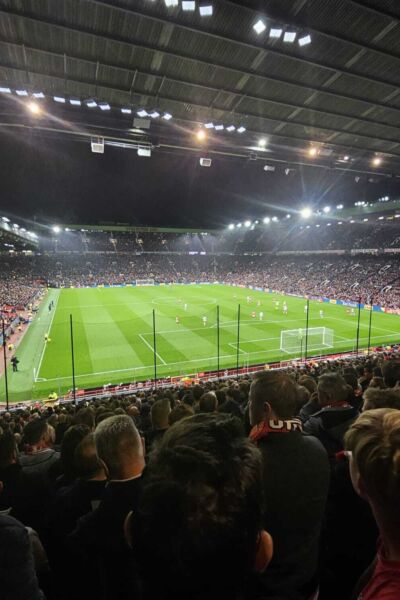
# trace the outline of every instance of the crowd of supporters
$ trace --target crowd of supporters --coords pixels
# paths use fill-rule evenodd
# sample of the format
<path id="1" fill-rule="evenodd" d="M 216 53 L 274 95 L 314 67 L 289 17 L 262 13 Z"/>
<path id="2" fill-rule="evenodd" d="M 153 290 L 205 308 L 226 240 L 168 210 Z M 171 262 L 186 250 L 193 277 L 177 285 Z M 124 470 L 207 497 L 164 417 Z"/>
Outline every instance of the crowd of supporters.
<path id="1" fill-rule="evenodd" d="M 317 296 L 356 301 L 361 296 L 363 302 L 368 302 L 372 296 L 375 303 L 391 309 L 399 308 L 400 278 L 400 257 L 396 255 L 364 256 L 313 256 L 241 255 L 135 254 L 115 254 L 95 253 L 90 255 L 62 254 L 0 257 L 2 280 L 0 284 L 0 304 L 19 306 L 26 303 L 40 283 L 58 287 L 124 284 L 131 283 L 138 279 L 153 279 L 157 282 L 217 281 L 241 285 L 252 285 L 294 294 Z"/>
<path id="2" fill-rule="evenodd" d="M 400 500 L 400 355 L 395 353 L 352 359 L 331 360 L 256 374 L 253 379 L 226 380 L 151 390 L 133 395 L 37 409 L 24 409 L 0 415 L 0 587 L 2 599 L 36 600 L 145 599 L 299 600 L 330 599 L 397 600 L 400 596 L 399 504 Z"/>

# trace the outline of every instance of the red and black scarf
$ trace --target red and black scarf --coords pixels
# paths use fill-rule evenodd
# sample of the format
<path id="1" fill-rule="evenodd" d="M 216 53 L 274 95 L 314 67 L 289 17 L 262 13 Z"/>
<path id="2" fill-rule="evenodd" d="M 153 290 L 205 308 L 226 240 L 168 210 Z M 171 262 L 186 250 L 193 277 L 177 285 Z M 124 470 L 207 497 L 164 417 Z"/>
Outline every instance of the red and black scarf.
<path id="1" fill-rule="evenodd" d="M 252 428 L 249 435 L 250 439 L 255 443 L 266 437 L 271 434 L 276 433 L 285 433 L 287 434 L 299 431 L 302 432 L 302 423 L 300 419 L 283 420 L 277 419 L 271 419 L 260 423 Z"/>

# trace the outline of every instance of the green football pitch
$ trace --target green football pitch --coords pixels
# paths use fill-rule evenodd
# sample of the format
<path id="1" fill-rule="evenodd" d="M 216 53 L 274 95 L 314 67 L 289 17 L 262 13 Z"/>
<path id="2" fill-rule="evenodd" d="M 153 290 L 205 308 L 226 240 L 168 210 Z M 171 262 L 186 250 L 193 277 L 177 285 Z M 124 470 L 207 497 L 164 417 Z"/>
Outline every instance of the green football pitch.
<path id="1" fill-rule="evenodd" d="M 151 379 L 154 375 L 153 326 L 153 309 L 155 313 L 156 338 L 157 377 L 187 375 L 217 370 L 217 306 L 220 318 L 220 369 L 235 367 L 237 358 L 237 326 L 238 304 L 241 306 L 239 355 L 240 367 L 262 363 L 283 361 L 300 356 L 299 344 L 304 348 L 305 342 L 300 333 L 288 337 L 286 351 L 281 350 L 281 330 L 298 330 L 306 327 L 305 299 L 221 285 L 171 285 L 164 286 L 49 290 L 35 318 L 24 335 L 17 352 L 20 361 L 18 374 L 8 370 L 10 403 L 44 397 L 55 390 L 59 395 L 72 388 L 72 369 L 70 335 L 70 314 L 73 320 L 76 384 L 79 389 Z M 351 350 L 356 346 L 357 316 L 348 315 L 344 306 L 311 301 L 309 315 L 309 328 L 324 327 L 332 331 L 333 338 L 309 334 L 308 355 L 319 355 Z M 371 346 L 400 342 L 400 316 L 372 312 Z M 370 312 L 362 309 L 360 325 L 360 348 L 367 348 Z M 4 376 L 0 381 L 0 399 L 4 401 Z M 282 306 L 286 300 L 289 314 L 283 315 Z M 48 311 L 48 303 L 54 299 L 54 310 Z M 51 340 L 44 342 L 46 332 Z"/>

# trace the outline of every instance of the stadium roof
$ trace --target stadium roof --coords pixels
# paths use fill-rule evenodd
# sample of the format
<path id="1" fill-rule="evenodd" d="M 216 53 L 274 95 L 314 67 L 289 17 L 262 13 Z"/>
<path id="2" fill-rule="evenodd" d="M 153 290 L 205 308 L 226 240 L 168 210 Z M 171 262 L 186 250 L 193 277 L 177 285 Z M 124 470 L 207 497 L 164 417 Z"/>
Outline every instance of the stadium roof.
<path id="1" fill-rule="evenodd" d="M 32 125 L 32 116 L 15 116 L 13 100 L 18 100 L 17 110 L 26 98 L 14 95 L 17 90 L 45 94 L 43 104 L 52 116 L 34 125 L 49 135 L 69 134 L 79 139 L 96 134 L 115 144 L 144 143 L 170 151 L 198 150 L 199 144 L 192 135 L 197 126 L 208 123 L 224 125 L 224 130 L 210 129 L 207 152 L 247 158 L 256 158 L 284 164 L 301 163 L 391 175 L 400 173 L 400 3 L 387 0 L 212 0 L 196 4 L 196 11 L 184 11 L 180 0 L 177 7 L 167 7 L 165 0 L 66 0 L 60 3 L 49 0 L 0 0 L 0 87 L 10 88 L 12 94 L 1 94 L 1 127 Z M 150 119 L 152 127 L 133 130 L 133 115 L 140 108 L 161 115 Z M 71 99 L 82 101 L 94 99 L 98 106 L 69 105 Z M 199 5 L 213 5 L 212 15 L 200 16 Z M 284 42 L 284 32 L 296 33 L 295 42 Z M 259 34 L 253 29 L 258 20 L 264 23 L 266 29 Z M 261 135 L 266 138 L 267 150 L 256 146 Z M 271 29 L 283 29 L 279 38 L 270 37 Z M 381 165 L 371 165 L 375 156 L 383 159 Z M 65 103 L 52 101 L 54 96 L 67 99 Z M 161 119 L 164 114 L 173 115 L 171 120 Z M 314 156 L 309 156 L 310 147 L 316 148 Z M 130 109 L 133 113 L 121 113 L 121 108 Z M 239 127 L 247 129 L 241 134 L 236 132 Z"/>

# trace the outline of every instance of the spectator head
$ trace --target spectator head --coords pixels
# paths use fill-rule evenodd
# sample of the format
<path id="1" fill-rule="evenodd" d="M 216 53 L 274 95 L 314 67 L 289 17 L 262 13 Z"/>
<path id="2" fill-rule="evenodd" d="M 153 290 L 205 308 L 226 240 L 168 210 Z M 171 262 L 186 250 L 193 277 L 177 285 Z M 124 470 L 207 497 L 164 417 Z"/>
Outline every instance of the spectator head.
<path id="1" fill-rule="evenodd" d="M 400 385 L 400 360 L 390 360 L 383 363 L 382 368 L 382 372 L 384 380 L 386 387 L 395 387 L 396 385 Z"/>
<path id="2" fill-rule="evenodd" d="M 152 426 L 154 430 L 162 430 L 168 428 L 168 418 L 171 411 L 170 403 L 168 399 L 164 398 L 155 402 L 154 403 L 151 408 L 151 416 Z"/>
<path id="3" fill-rule="evenodd" d="M 170 427 L 182 419 L 193 415 L 194 413 L 193 409 L 189 406 L 184 404 L 179 404 L 181 405 L 176 405 L 174 409 L 170 413 L 168 419 Z"/>
<path id="4" fill-rule="evenodd" d="M 326 373 L 320 376 L 318 383 L 318 400 L 320 405 L 324 406 L 336 403 L 347 401 L 349 396 L 349 387 L 343 377 L 338 373 L 331 372 L 333 373 Z"/>
<path id="5" fill-rule="evenodd" d="M 144 467 L 144 461 L 142 441 L 136 428 L 131 418 L 126 415 L 122 416 L 117 415 L 104 420 L 97 427 L 94 434 L 97 454 L 103 465 L 108 478 L 112 480 L 123 480 L 132 478 L 141 474 Z"/>
<path id="6" fill-rule="evenodd" d="M 305 375 L 304 375 L 299 378 L 298 383 L 300 386 L 304 387 L 309 391 L 310 395 L 317 391 L 317 385 L 316 381 L 312 377 Z"/>
<path id="7" fill-rule="evenodd" d="M 103 466 L 97 455 L 95 441 L 93 433 L 89 433 L 78 443 L 74 453 L 74 461 L 77 477 L 87 480 L 103 480 L 106 476 Z"/>
<path id="8" fill-rule="evenodd" d="M 11 432 L 7 432 L 0 435 L 0 469 L 4 469 L 10 465 L 17 462 L 17 457 L 18 453 L 14 436 Z"/>
<path id="9" fill-rule="evenodd" d="M 89 407 L 87 408 L 83 408 L 78 411 L 75 416 L 73 421 L 74 425 L 85 425 L 89 427 L 90 431 L 93 431 L 95 426 L 95 415 L 93 409 Z"/>
<path id="10" fill-rule="evenodd" d="M 192 389 L 192 393 L 195 403 L 198 403 L 201 397 L 204 393 L 205 391 L 203 387 L 197 384 L 195 385 L 194 385 Z"/>
<path id="11" fill-rule="evenodd" d="M 138 510 L 131 517 L 127 529 L 131 544 L 135 552 L 146 587 L 150 587 L 150 596 L 177 599 L 200 597 L 219 598 L 234 597 L 255 567 L 263 571 L 271 556 L 271 539 L 262 529 L 261 459 L 256 447 L 245 437 L 238 421 L 227 416 L 198 414 L 174 425 L 164 436 L 158 449 L 151 457 Z M 154 564 L 157 564 L 157 578 L 154 577 Z"/>
<path id="12" fill-rule="evenodd" d="M 369 387 L 370 388 L 374 388 L 383 389 L 385 388 L 385 384 L 383 378 L 381 377 L 375 376 L 370 380 Z"/>
<path id="13" fill-rule="evenodd" d="M 297 385 L 297 401 L 296 414 L 298 414 L 303 406 L 309 402 L 310 398 L 310 394 L 309 390 L 305 387 L 300 385 Z"/>
<path id="14" fill-rule="evenodd" d="M 50 447 L 54 443 L 55 437 L 55 433 L 53 427 L 49 425 L 45 419 L 38 418 L 34 418 L 34 420 L 30 421 L 25 427 L 23 434 L 23 438 L 22 442 L 23 444 L 29 452 L 34 452 Z"/>
<path id="15" fill-rule="evenodd" d="M 219 389 L 221 390 L 216 390 L 216 392 L 215 393 L 217 398 L 218 406 L 222 404 L 226 401 L 226 394 L 224 389 Z"/>
<path id="16" fill-rule="evenodd" d="M 183 395 L 182 400 L 183 403 L 189 406 L 193 406 L 194 404 L 194 398 L 192 394 L 193 393 L 187 393 Z"/>
<path id="17" fill-rule="evenodd" d="M 378 409 L 367 411 L 361 414 L 351 426 L 345 436 L 345 449 L 351 452 L 350 461 L 350 469 L 353 485 L 356 491 L 370 503 L 379 528 L 385 537 L 397 546 L 397 552 L 400 544 L 400 411 L 393 409 Z"/>
<path id="18" fill-rule="evenodd" d="M 78 476 L 76 468 L 74 455 L 77 447 L 80 443 L 90 432 L 90 428 L 85 425 L 72 425 L 65 433 L 61 445 L 60 458 L 62 470 L 65 477 L 72 480 L 76 479 Z"/>
<path id="19" fill-rule="evenodd" d="M 207 392 L 201 396 L 199 403 L 200 412 L 205 413 L 211 413 L 216 412 L 218 407 L 218 403 L 217 398 L 214 392 Z"/>
<path id="20" fill-rule="evenodd" d="M 364 394 L 364 400 L 363 409 L 364 411 L 373 409 L 384 408 L 400 409 L 400 388 L 390 388 L 380 389 L 369 386 Z"/>
<path id="21" fill-rule="evenodd" d="M 270 419 L 291 419 L 295 415 L 297 407 L 297 384 L 291 379 L 289 375 L 281 371 L 267 371 L 255 375 L 250 390 L 250 401 L 249 408 L 250 424 L 253 426 Z"/>

